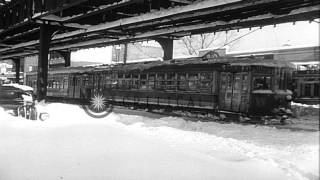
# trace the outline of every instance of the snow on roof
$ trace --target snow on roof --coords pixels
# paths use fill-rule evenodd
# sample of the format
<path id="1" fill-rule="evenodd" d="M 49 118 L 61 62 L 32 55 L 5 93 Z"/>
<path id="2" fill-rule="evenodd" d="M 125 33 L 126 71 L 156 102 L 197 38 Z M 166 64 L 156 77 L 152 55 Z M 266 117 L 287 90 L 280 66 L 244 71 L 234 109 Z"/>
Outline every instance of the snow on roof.
<path id="1" fill-rule="evenodd" d="M 20 89 L 24 91 L 33 91 L 33 88 L 29 86 L 17 84 L 18 83 L 12 83 L 10 84 L 4 84 L 1 86 L 7 86 L 14 87 L 18 89 Z"/>

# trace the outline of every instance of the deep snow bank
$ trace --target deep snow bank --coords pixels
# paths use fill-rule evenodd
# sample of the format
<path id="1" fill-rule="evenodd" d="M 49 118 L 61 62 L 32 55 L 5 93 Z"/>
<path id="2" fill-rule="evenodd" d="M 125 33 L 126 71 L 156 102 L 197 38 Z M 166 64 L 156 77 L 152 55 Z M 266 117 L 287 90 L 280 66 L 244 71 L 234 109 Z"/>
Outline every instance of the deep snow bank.
<path id="1" fill-rule="evenodd" d="M 113 113 L 103 119 L 94 119 L 88 116 L 79 106 L 54 103 L 44 106 L 50 114 L 50 119 L 44 122 L 23 120 L 6 114 L 0 108 L 0 179 L 127 179 L 319 179 L 319 136 L 318 132 L 312 132 L 281 130 L 273 128 L 250 125 L 245 126 L 237 124 L 220 124 L 212 122 L 194 122 L 186 121 L 181 118 L 171 117 L 150 117 Z"/>
<path id="2" fill-rule="evenodd" d="M 315 116 L 319 117 L 319 110 L 320 112 L 319 104 L 315 105 L 310 105 L 298 103 L 293 103 L 292 102 L 291 107 L 293 111 L 293 115 L 297 116 L 295 117 L 308 116 Z"/>

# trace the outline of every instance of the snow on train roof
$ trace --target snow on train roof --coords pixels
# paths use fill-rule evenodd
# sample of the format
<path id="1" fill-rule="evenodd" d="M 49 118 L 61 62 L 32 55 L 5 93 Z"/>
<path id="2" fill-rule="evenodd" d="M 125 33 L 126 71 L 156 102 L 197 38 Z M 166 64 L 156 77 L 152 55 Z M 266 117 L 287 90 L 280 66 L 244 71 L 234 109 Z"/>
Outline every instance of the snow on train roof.
<path id="1" fill-rule="evenodd" d="M 291 63 L 282 61 L 278 61 L 270 59 L 245 58 L 228 57 L 212 58 L 208 59 L 200 57 L 193 57 L 189 58 L 174 59 L 167 61 L 160 61 L 144 62 L 124 64 L 108 65 L 87 66 L 73 67 L 66 67 L 60 68 L 50 69 L 49 74 L 64 73 L 88 73 L 93 71 L 97 72 L 98 71 L 112 70 L 113 71 L 141 71 L 150 69 L 155 68 L 161 68 L 169 66 L 197 65 L 206 64 L 206 65 L 211 64 L 223 64 L 233 66 L 254 66 L 277 67 L 285 67 L 294 68 L 294 65 Z M 37 72 L 32 72 L 35 73 Z"/>

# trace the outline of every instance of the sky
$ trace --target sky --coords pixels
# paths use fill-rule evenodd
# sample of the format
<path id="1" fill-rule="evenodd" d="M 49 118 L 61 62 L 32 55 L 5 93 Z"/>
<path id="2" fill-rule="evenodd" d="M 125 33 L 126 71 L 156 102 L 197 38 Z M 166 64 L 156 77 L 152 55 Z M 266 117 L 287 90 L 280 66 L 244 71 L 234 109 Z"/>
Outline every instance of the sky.
<path id="1" fill-rule="evenodd" d="M 278 24 L 275 26 L 265 26 L 261 28 L 257 27 L 249 29 L 242 29 L 238 31 L 228 32 L 236 34 L 234 38 L 231 37 L 230 41 L 244 35 L 249 34 L 230 44 L 228 52 L 241 51 L 250 51 L 266 49 L 276 49 L 285 46 L 319 46 L 319 23 L 317 22 L 299 21 L 301 22 L 291 23 Z M 72 61 L 87 61 L 103 63 L 103 64 L 111 62 L 112 52 L 112 47 L 106 47 L 102 48 L 94 48 L 81 50 L 72 53 L 71 58 Z M 175 43 L 174 48 L 174 56 L 181 56 L 185 54 L 185 50 L 180 44 L 180 47 L 176 41 Z M 152 46 L 160 46 L 153 41 L 143 43 L 144 45 L 149 44 Z M 215 46 L 219 46 L 219 43 L 213 45 Z"/>
<path id="2" fill-rule="evenodd" d="M 308 23 L 310 22 L 296 22 L 295 24 L 291 23 L 279 24 L 275 26 L 277 27 L 271 26 L 266 26 L 256 31 L 245 37 L 240 39 L 237 44 L 236 43 L 232 49 L 233 51 L 242 50 L 249 50 L 271 48 L 276 48 L 281 47 L 285 45 L 296 46 L 314 46 L 319 45 L 319 23 L 314 22 Z M 240 30 L 240 33 L 245 33 L 249 32 L 249 29 Z M 253 31 L 258 28 L 252 28 Z"/>

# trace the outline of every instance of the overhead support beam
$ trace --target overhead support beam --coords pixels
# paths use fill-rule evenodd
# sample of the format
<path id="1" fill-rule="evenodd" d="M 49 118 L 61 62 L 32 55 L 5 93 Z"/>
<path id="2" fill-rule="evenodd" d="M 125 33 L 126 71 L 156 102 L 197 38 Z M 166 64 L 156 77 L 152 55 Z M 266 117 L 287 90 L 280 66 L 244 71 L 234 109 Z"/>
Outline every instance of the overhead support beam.
<path id="1" fill-rule="evenodd" d="M 186 0 L 170 0 L 170 2 L 178 3 L 183 4 L 190 4 L 193 2 Z"/>
<path id="2" fill-rule="evenodd" d="M 9 48 L 13 46 L 11 45 L 9 45 L 4 43 L 0 43 L 0 47 L 9 47 Z"/>
<path id="3" fill-rule="evenodd" d="M 121 12 L 117 12 L 116 14 L 122 16 L 130 17 L 134 17 L 135 15 L 134 14 L 130 14 Z"/>
<path id="4" fill-rule="evenodd" d="M 128 6 L 135 3 L 134 0 L 128 0 L 124 1 L 120 1 L 116 3 L 111 4 L 102 6 L 90 11 L 90 12 L 84 14 L 80 14 L 72 16 L 72 17 L 63 18 L 64 22 L 73 22 L 82 18 L 83 18 L 95 15 L 109 11 L 113 11 L 111 10 L 122 7 Z"/>
<path id="5" fill-rule="evenodd" d="M 47 87 L 48 67 L 48 61 L 49 49 L 51 38 L 52 33 L 54 32 L 52 28 L 48 25 L 42 24 L 40 26 L 40 44 L 39 55 L 38 64 L 37 83 L 37 97 L 39 101 L 44 100 L 45 100 L 47 93 Z"/>
<path id="6" fill-rule="evenodd" d="M 62 5 L 62 6 L 55 8 L 44 13 L 38 14 L 36 14 L 32 17 L 35 18 L 39 18 L 47 16 L 51 14 L 57 13 L 67 9 L 88 1 L 90 0 L 73 0 L 73 1 L 66 3 L 63 2 L 65 1 L 60 1 L 65 4 Z M 50 2 L 49 0 L 48 2 Z M 66 0 L 65 2 L 67 2 Z"/>
<path id="7" fill-rule="evenodd" d="M 162 46 L 164 53 L 163 60 L 169 60 L 173 58 L 173 39 L 158 38 L 154 38 L 154 40 L 155 40 Z"/>
<path id="8" fill-rule="evenodd" d="M 36 23 L 41 24 L 45 24 L 53 26 L 69 27 L 71 28 L 82 29 L 86 29 L 91 25 L 86 25 L 75 23 L 64 23 L 59 21 L 55 21 L 41 20 L 35 20 Z"/>
<path id="9" fill-rule="evenodd" d="M 35 33 L 39 31 L 39 28 L 35 28 L 33 29 L 19 33 L 5 38 L 1 40 L 0 41 L 0 45 L 1 47 L 1 42 L 9 41 L 10 40 L 14 39 L 18 39 L 24 36 L 31 35 L 29 34 Z"/>
<path id="10" fill-rule="evenodd" d="M 319 18 L 319 2 L 311 0 L 295 0 L 291 1 L 271 0 L 255 0 L 251 1 L 233 0 L 205 0 L 201 1 L 195 1 L 190 5 L 174 8 L 170 8 L 158 11 L 152 11 L 135 17 L 119 19 L 109 22 L 100 21 L 102 23 L 95 25 L 91 25 L 89 28 L 76 30 L 53 35 L 51 50 L 58 50 L 82 48 L 116 44 L 158 38 L 181 36 L 192 34 L 223 31 L 227 30 L 265 26 L 288 22 L 311 20 Z M 33 47 L 39 47 L 39 40 L 33 40 L 26 42 L 27 40 L 22 43 L 13 45 L 12 47 L 0 47 L 0 58 L 7 57 L 15 57 L 19 54 L 26 53 L 26 48 Z M 71 16 L 59 17 L 56 23 L 76 22 L 74 21 L 67 21 L 73 18 L 79 18 L 80 21 L 91 12 L 85 14 L 81 14 Z M 57 16 L 50 16 L 46 13 L 33 16 L 32 19 L 45 19 L 53 21 Z M 103 8 L 107 6 L 112 7 L 116 4 L 110 4 L 105 6 L 99 6 L 99 8 Z M 0 34 L 7 34 L 6 30 L 0 30 Z M 14 38 L 14 42 L 17 43 L 20 38 Z M 123 2 L 138 2 L 135 0 L 129 1 L 120 1 Z M 262 11 L 261 7 L 269 7 Z M 12 35 L 2 36 L 6 38 Z M 8 29 L 13 30 L 10 26 Z"/>

